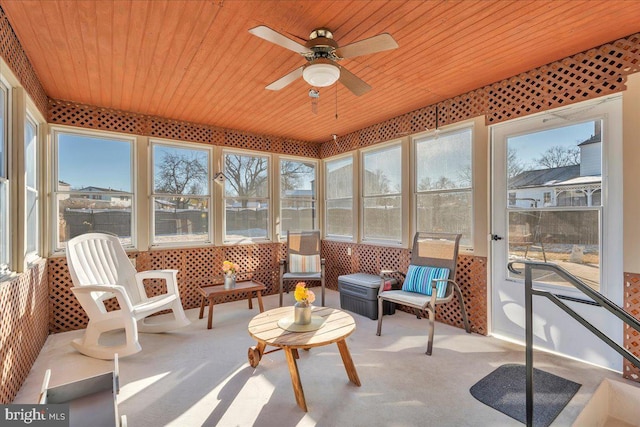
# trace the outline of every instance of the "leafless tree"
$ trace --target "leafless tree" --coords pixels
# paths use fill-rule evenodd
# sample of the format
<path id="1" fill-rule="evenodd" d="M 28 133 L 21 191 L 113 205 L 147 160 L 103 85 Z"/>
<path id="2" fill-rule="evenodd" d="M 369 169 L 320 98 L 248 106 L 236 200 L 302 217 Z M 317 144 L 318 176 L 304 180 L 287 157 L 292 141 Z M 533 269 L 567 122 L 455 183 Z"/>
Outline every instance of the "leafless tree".
<path id="1" fill-rule="evenodd" d="M 158 193 L 164 193 L 174 195 L 194 195 L 201 194 L 207 187 L 207 181 L 208 175 L 206 159 L 204 159 L 196 152 L 190 154 L 166 151 L 162 151 L 162 157 L 156 165 L 155 190 Z M 178 201 L 178 208 L 185 208 L 189 201 L 189 197 L 180 197 Z"/>
<path id="2" fill-rule="evenodd" d="M 553 168 L 580 164 L 580 149 L 576 146 L 571 147 L 559 146 L 553 146 L 548 149 L 538 158 L 533 159 L 534 164 L 547 168 Z"/>
<path id="3" fill-rule="evenodd" d="M 524 172 L 525 167 L 521 160 L 517 156 L 517 152 L 514 148 L 510 147 L 507 151 L 507 168 L 508 178 L 512 178 Z"/>
<path id="4" fill-rule="evenodd" d="M 247 202 L 246 198 L 258 198 L 262 197 L 266 198 L 268 194 L 268 161 L 267 157 L 235 154 L 228 154 L 224 156 L 225 166 L 225 174 L 227 178 L 225 192 L 230 196 L 236 196 L 239 198 L 244 199 L 243 204 Z"/>
<path id="5" fill-rule="evenodd" d="M 436 180 L 432 182 L 430 177 L 424 177 L 418 184 L 418 191 L 439 190 L 461 188 L 463 187 L 452 180 L 444 176 L 442 176 Z"/>
<path id="6" fill-rule="evenodd" d="M 283 160 L 280 165 L 281 192 L 298 189 L 303 180 L 311 178 L 315 179 L 314 174 L 314 169 L 313 165 L 299 161 L 289 160 Z"/>

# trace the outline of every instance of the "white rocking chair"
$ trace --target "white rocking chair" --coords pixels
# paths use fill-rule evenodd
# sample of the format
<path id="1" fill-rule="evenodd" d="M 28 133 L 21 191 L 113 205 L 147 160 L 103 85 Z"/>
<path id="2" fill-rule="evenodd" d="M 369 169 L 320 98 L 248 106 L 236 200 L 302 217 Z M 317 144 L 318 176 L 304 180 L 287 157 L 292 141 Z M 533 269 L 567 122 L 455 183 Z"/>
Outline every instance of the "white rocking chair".
<path id="1" fill-rule="evenodd" d="M 100 233 L 87 233 L 68 240 L 66 253 L 69 270 L 74 285 L 71 289 L 88 315 L 89 320 L 84 337 L 72 341 L 72 346 L 85 355 L 100 359 L 113 359 L 116 352 L 122 357 L 137 353 L 142 350 L 138 338 L 138 332 L 157 333 L 170 331 L 190 324 L 184 313 L 177 284 L 177 270 L 161 270 L 137 272 L 130 261 L 116 236 Z M 124 328 L 126 337 L 126 343 L 118 346 L 106 346 L 99 343 L 100 335 L 105 332 Z M 166 283 L 168 293 L 148 298 L 144 288 L 143 279 L 163 279 Z M 172 310 L 174 318 L 167 321 L 145 322 L 148 316 L 167 309 Z M 117 299 L 120 310 L 107 311 L 104 302 L 113 297 Z"/>

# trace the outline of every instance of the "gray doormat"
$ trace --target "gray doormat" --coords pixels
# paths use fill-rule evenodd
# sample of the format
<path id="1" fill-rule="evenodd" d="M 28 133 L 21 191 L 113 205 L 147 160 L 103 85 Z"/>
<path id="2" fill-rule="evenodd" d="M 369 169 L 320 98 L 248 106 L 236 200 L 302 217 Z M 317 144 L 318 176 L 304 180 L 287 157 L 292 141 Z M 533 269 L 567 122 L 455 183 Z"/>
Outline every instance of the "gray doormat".
<path id="1" fill-rule="evenodd" d="M 524 365 L 514 364 L 507 364 L 498 368 L 471 387 L 470 392 L 477 400 L 521 422 L 526 424 L 526 369 Z M 534 396 L 533 425 L 537 427 L 548 427 L 559 414 L 579 389 L 582 385 L 544 371 L 533 368 Z"/>

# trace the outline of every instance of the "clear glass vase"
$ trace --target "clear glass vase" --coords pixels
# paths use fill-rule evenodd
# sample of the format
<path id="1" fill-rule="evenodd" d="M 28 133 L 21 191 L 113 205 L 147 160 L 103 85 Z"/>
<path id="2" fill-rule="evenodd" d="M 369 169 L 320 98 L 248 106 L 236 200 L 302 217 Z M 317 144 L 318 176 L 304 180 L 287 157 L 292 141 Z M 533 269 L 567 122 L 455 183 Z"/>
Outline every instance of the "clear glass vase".
<path id="1" fill-rule="evenodd" d="M 236 276 L 237 275 L 234 274 L 230 275 L 225 275 L 224 278 L 224 289 L 231 289 L 235 288 L 236 280 Z"/>
<path id="2" fill-rule="evenodd" d="M 296 302 L 294 306 L 294 323 L 298 325 L 307 325 L 311 323 L 311 305 L 307 302 Z"/>

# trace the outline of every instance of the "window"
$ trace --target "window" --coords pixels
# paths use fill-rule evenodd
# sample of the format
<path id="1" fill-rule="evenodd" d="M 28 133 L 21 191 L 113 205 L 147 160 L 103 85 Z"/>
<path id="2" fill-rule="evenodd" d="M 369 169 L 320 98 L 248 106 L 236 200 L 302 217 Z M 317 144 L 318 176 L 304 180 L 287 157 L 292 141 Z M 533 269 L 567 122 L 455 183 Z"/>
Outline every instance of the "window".
<path id="1" fill-rule="evenodd" d="M 557 202 L 558 206 L 588 206 L 587 194 L 581 190 L 559 190 L 557 197 Z"/>
<path id="2" fill-rule="evenodd" d="M 26 254 L 27 258 L 38 255 L 39 245 L 39 200 L 38 171 L 39 167 L 38 148 L 38 125 L 28 113 L 25 118 L 24 141 L 25 168 L 26 200 Z"/>
<path id="3" fill-rule="evenodd" d="M 402 244 L 402 149 L 400 144 L 394 144 L 363 153 L 362 191 L 363 199 L 362 231 L 363 241 L 384 241 Z"/>
<path id="4" fill-rule="evenodd" d="M 575 121 L 563 120 L 560 125 L 550 126 L 550 121 L 539 123 L 533 119 L 529 121 L 523 120 L 514 135 L 506 138 L 508 152 L 513 154 L 509 160 L 526 166 L 518 176 L 507 178 L 508 190 L 518 192 L 518 200 L 524 202 L 508 208 L 508 260 L 523 259 L 545 261 L 550 259 L 570 272 L 595 289 L 600 288 L 603 257 L 603 215 L 607 207 L 603 205 L 601 195 L 603 180 L 603 160 L 608 142 L 613 144 L 613 139 L 606 140 L 606 134 L 602 132 L 606 121 L 600 118 L 582 120 L 578 117 Z M 552 285 L 566 286 L 566 282 L 551 275 L 536 279 L 541 283 Z M 521 238 L 523 229 L 525 238 Z"/>
<path id="5" fill-rule="evenodd" d="M 160 244 L 190 242 L 211 242 L 210 223 L 211 189 L 209 168 L 211 153 L 209 148 L 203 149 L 185 145 L 180 145 L 152 142 L 153 186 L 152 202 L 153 210 L 153 244 Z"/>
<path id="6" fill-rule="evenodd" d="M 225 180 L 224 197 L 225 212 L 224 214 L 225 232 L 224 242 L 239 241 L 246 239 L 250 240 L 269 239 L 269 233 L 269 157 L 254 154 L 224 151 L 223 156 Z"/>
<path id="7" fill-rule="evenodd" d="M 10 254 L 9 223 L 9 187 L 8 164 L 8 146 L 9 142 L 8 133 L 8 88 L 0 82 L 0 276 L 9 272 Z"/>
<path id="8" fill-rule="evenodd" d="M 325 236 L 337 238 L 353 238 L 353 157 L 349 156 L 327 161 L 325 163 Z"/>
<path id="9" fill-rule="evenodd" d="M 312 161 L 301 161 L 285 159 L 280 159 L 280 210 L 281 234 L 284 236 L 288 230 L 311 230 L 316 228 L 317 221 L 316 208 L 316 163 Z"/>
<path id="10" fill-rule="evenodd" d="M 59 131 L 54 129 L 53 136 L 55 155 L 55 223 L 53 229 L 57 231 L 55 238 L 56 250 L 62 249 L 68 240 L 78 235 L 93 231 L 108 232 L 119 236 L 123 246 L 133 246 L 133 218 L 134 214 L 133 193 L 133 177 L 135 172 L 133 166 L 133 156 L 134 138 L 114 137 L 94 132 Z"/>
<path id="11" fill-rule="evenodd" d="M 461 245 L 472 246 L 472 131 L 470 127 L 465 129 L 442 133 L 438 136 L 429 136 L 415 140 L 415 185 L 416 231 L 462 233 Z"/>

